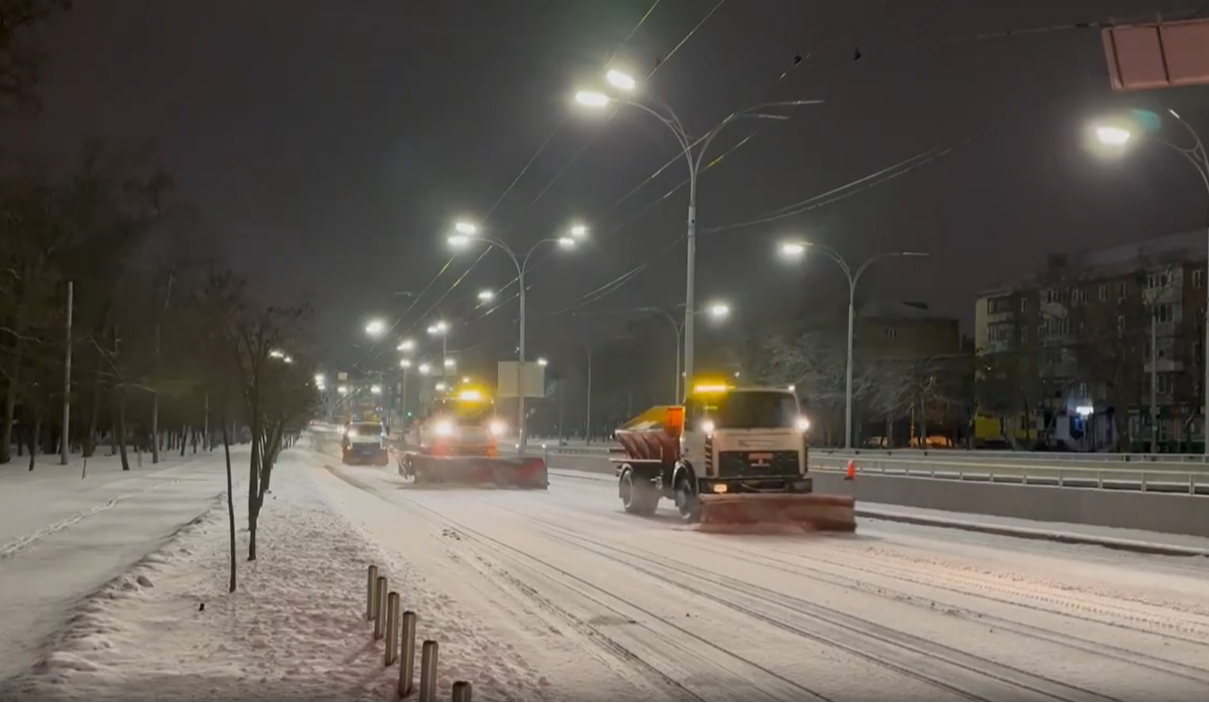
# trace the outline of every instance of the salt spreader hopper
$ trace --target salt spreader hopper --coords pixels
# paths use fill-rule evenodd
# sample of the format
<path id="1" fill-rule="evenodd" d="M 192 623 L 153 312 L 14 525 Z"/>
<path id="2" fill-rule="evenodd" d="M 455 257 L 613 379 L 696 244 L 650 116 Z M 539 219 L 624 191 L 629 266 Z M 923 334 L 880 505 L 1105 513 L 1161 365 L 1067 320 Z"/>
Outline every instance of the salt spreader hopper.
<path id="1" fill-rule="evenodd" d="M 613 457 L 619 479 L 619 495 L 627 513 L 653 515 L 661 498 L 672 499 L 683 521 L 708 525 L 736 525 L 760 523 L 791 523 L 809 530 L 850 532 L 855 530 L 854 499 L 849 496 L 815 494 L 808 470 L 808 421 L 801 413 L 795 393 L 781 388 L 735 388 L 722 380 L 702 380 L 693 386 L 685 405 L 652 407 L 615 432 L 622 451 Z"/>

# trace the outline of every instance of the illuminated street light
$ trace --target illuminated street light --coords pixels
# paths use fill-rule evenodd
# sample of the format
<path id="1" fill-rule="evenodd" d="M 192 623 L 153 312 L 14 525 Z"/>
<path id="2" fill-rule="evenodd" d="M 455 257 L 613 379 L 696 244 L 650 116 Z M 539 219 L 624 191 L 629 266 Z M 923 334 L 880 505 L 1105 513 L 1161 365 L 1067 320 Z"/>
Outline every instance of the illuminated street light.
<path id="1" fill-rule="evenodd" d="M 386 324 L 383 320 L 375 319 L 366 324 L 365 332 L 371 336 L 376 337 L 382 335 L 386 330 Z"/>
<path id="2" fill-rule="evenodd" d="M 445 358 L 442 365 L 446 368 L 454 368 L 457 362 L 452 358 Z"/>
<path id="3" fill-rule="evenodd" d="M 293 359 L 291 356 L 287 355 L 282 357 L 282 361 L 287 364 L 291 364 L 293 363 Z"/>
<path id="4" fill-rule="evenodd" d="M 539 366 L 543 366 L 543 367 L 548 365 L 548 361 L 546 358 L 542 357 L 537 359 L 537 364 L 538 362 Z"/>
<path id="5" fill-rule="evenodd" d="M 857 285 L 861 277 L 870 265 L 879 260 L 894 257 L 925 257 L 927 253 L 911 251 L 887 252 L 874 255 L 854 268 L 839 252 L 829 246 L 813 244 L 798 240 L 782 242 L 777 249 L 782 258 L 793 259 L 801 259 L 808 248 L 819 253 L 836 262 L 844 273 L 849 285 L 847 348 L 845 388 L 845 448 L 849 450 L 852 446 L 853 370 L 854 366 L 853 356 L 855 317 L 855 302 Z"/>
<path id="6" fill-rule="evenodd" d="M 404 369 L 409 369 L 412 365 L 411 359 L 400 359 L 399 366 Z"/>
<path id="7" fill-rule="evenodd" d="M 478 298 L 480 301 L 487 302 L 492 300 L 495 296 L 494 291 L 488 290 L 483 290 L 478 293 Z"/>
<path id="8" fill-rule="evenodd" d="M 710 305 L 707 309 L 710 316 L 714 318 L 719 319 L 728 317 L 731 311 L 729 305 L 725 303 L 718 302 Z"/>
<path id="9" fill-rule="evenodd" d="M 1095 135 L 1101 143 L 1110 146 L 1123 146 L 1131 139 L 1132 135 L 1130 131 L 1124 128 L 1109 126 L 1099 126 L 1095 128 Z"/>
<path id="10" fill-rule="evenodd" d="M 526 251 L 518 253 L 502 240 L 491 236 L 475 236 L 475 240 L 502 251 L 507 255 L 514 265 L 517 272 L 519 312 L 519 343 L 517 349 L 517 384 L 519 388 L 522 384 L 523 372 L 526 361 L 526 276 L 532 256 L 540 247 L 549 243 L 553 243 L 564 249 L 571 249 L 575 247 L 578 238 L 586 236 L 588 231 L 585 225 L 573 225 L 566 236 L 542 238 Z M 527 437 L 525 403 L 525 393 L 517 393 L 517 416 L 520 420 L 518 448 L 525 449 Z M 457 235 L 449 238 L 449 243 L 454 246 L 464 245 L 470 239 L 465 235 Z M 430 328 L 430 333 L 437 334 L 435 328 Z"/>
<path id="11" fill-rule="evenodd" d="M 781 243 L 778 250 L 781 256 L 788 258 L 794 258 L 799 257 L 805 254 L 807 247 L 805 243 L 794 241 L 790 241 Z"/>
<path id="12" fill-rule="evenodd" d="M 316 383 L 321 385 L 325 383 L 325 376 L 322 374 L 317 374 L 315 377 L 315 381 Z"/>
<path id="13" fill-rule="evenodd" d="M 436 335 L 440 335 L 446 333 L 450 326 L 444 321 L 440 321 L 430 326 L 427 330 L 429 334 Z"/>
<path id="14" fill-rule="evenodd" d="M 371 386 L 370 390 L 372 394 L 376 395 L 380 395 L 382 391 L 382 387 L 376 384 Z"/>
<path id="15" fill-rule="evenodd" d="M 466 246 L 470 243 L 472 238 L 466 235 L 451 235 L 447 240 L 450 245 L 456 248 L 461 248 Z"/>
<path id="16" fill-rule="evenodd" d="M 271 350 L 269 353 L 269 357 L 274 358 L 281 359 L 285 357 L 284 351 L 276 350 Z"/>
<path id="17" fill-rule="evenodd" d="M 636 86 L 636 80 L 629 74 L 616 70 L 608 70 L 606 74 L 606 79 L 609 84 L 621 90 L 628 92 L 633 91 Z"/>
<path id="18" fill-rule="evenodd" d="M 462 382 L 465 383 L 470 383 L 472 379 L 468 376 L 464 376 L 463 378 L 462 376 Z"/>
<path id="19" fill-rule="evenodd" d="M 575 96 L 576 101 L 586 106 L 591 107 L 598 108 L 607 106 L 610 102 L 610 98 L 606 94 L 595 91 L 578 91 Z"/>
<path id="20" fill-rule="evenodd" d="M 346 395 L 350 392 L 346 385 L 341 385 L 337 387 L 337 392 L 341 395 Z"/>
<path id="21" fill-rule="evenodd" d="M 415 344 L 414 340 L 409 339 L 405 339 L 400 342 L 397 347 L 397 351 L 410 351 L 414 349 Z"/>
<path id="22" fill-rule="evenodd" d="M 472 223 L 461 221 L 456 223 L 455 228 L 457 232 L 463 235 L 467 235 L 472 236 L 477 234 L 479 230 L 478 226 Z"/>
<path id="23" fill-rule="evenodd" d="M 673 132 L 689 170 L 686 243 L 685 248 L 686 261 L 683 362 L 684 370 L 689 378 L 694 376 L 695 322 L 697 311 L 695 290 L 698 211 L 697 213 L 698 178 L 703 168 L 714 162 L 707 159 L 707 153 L 718 134 L 735 121 L 744 118 L 783 120 L 788 116 L 768 113 L 767 108 L 786 108 L 822 104 L 822 100 L 796 100 L 758 103 L 732 113 L 705 134 L 691 134 L 684 128 L 684 123 L 667 102 L 652 95 L 654 107 L 624 97 L 612 98 L 603 92 L 584 90 L 575 94 L 576 101 L 583 105 L 598 109 L 606 107 L 613 102 L 640 110 L 650 115 Z M 622 92 L 630 92 L 636 87 L 636 81 L 632 76 L 621 71 L 610 69 L 605 71 L 604 79 L 610 87 Z"/>
<path id="24" fill-rule="evenodd" d="M 431 371 L 431 365 L 427 363 L 423 363 L 418 367 L 418 371 L 423 375 L 428 375 Z"/>
<path id="25" fill-rule="evenodd" d="M 440 382 L 435 385 L 435 390 L 439 392 L 444 392 L 446 389 L 446 384 L 442 382 Z"/>

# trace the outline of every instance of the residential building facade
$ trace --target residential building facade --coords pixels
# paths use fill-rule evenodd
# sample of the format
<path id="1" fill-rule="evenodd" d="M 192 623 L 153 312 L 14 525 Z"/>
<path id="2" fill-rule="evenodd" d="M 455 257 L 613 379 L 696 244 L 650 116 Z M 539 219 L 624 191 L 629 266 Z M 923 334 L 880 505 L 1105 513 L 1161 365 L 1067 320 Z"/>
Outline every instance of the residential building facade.
<path id="1" fill-rule="evenodd" d="M 1159 451 L 1198 451 L 1203 439 L 1204 326 L 1206 303 L 1206 247 L 1204 231 L 1174 235 L 1080 255 L 1052 256 L 1045 270 L 984 294 L 976 301 L 975 343 L 980 356 L 981 410 L 1018 415 L 1036 413 L 1038 435 L 1026 438 L 1044 443 L 1049 439 L 1073 449 L 1128 448 L 1135 451 L 1148 450 L 1154 441 Z M 1152 423 L 1152 401 L 1157 410 L 1158 423 Z"/>

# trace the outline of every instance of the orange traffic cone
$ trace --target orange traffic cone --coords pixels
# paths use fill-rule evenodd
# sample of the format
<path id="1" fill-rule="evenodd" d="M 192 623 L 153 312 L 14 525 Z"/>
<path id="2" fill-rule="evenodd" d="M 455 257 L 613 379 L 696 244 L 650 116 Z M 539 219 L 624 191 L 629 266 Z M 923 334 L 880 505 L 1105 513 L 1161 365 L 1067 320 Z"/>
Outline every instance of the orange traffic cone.
<path id="1" fill-rule="evenodd" d="M 856 472 L 856 467 L 854 459 L 850 459 L 847 464 L 846 473 L 844 480 L 854 480 Z"/>

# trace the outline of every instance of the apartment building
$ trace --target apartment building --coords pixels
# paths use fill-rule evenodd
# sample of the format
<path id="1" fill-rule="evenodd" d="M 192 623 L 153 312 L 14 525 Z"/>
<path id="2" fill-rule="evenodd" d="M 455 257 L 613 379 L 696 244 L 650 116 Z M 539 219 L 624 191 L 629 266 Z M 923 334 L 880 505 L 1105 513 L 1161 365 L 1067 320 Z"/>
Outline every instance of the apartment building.
<path id="1" fill-rule="evenodd" d="M 976 302 L 975 345 L 985 360 L 981 373 L 988 374 L 991 363 L 1006 362 L 1018 376 L 1013 391 L 1052 418 L 1098 418 L 1093 435 L 1078 448 L 1100 448 L 1109 443 L 1119 447 L 1124 439 L 1134 450 L 1149 449 L 1152 396 L 1158 408 L 1157 440 L 1167 451 L 1190 451 L 1203 440 L 1203 353 L 1206 300 L 1206 243 L 1204 230 L 1158 238 L 1120 247 L 1074 255 L 1051 256 L 1045 269 L 1001 288 L 985 292 Z"/>
<path id="2" fill-rule="evenodd" d="M 960 325 L 958 319 L 933 312 L 925 303 L 908 301 L 872 301 L 859 308 L 854 325 L 854 347 L 862 352 L 876 355 L 921 358 L 954 355 L 961 351 Z"/>

